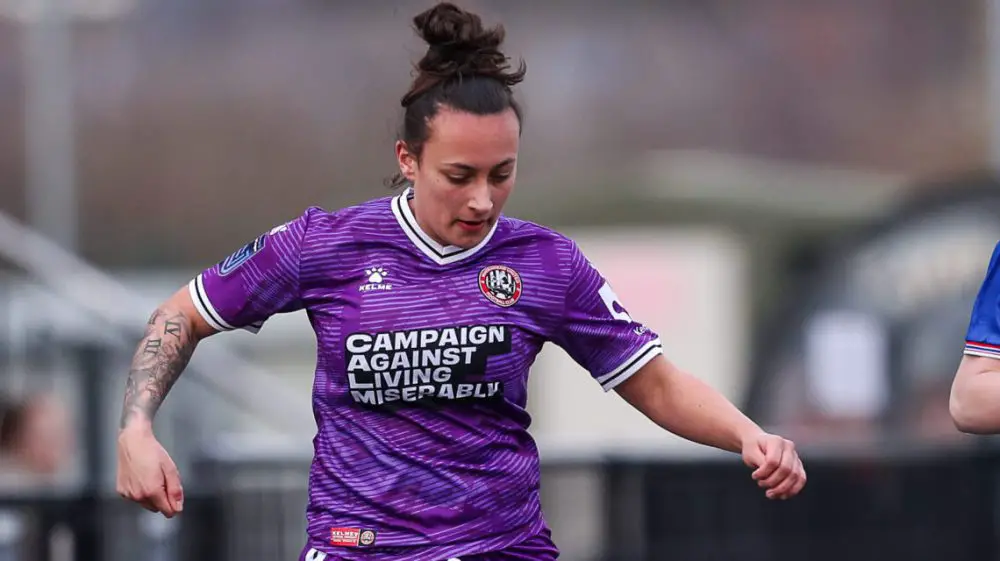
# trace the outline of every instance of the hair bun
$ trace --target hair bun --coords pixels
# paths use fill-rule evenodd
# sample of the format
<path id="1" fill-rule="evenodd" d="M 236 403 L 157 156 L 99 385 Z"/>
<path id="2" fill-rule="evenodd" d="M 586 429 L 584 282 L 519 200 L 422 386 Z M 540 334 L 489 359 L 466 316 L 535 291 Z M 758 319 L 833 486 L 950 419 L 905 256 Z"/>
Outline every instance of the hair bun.
<path id="1" fill-rule="evenodd" d="M 509 88 L 523 80 L 525 73 L 523 60 L 517 71 L 511 71 L 508 59 L 499 49 L 505 39 L 505 30 L 501 24 L 486 30 L 479 15 L 464 10 L 448 2 L 442 2 L 414 17 L 413 22 L 416 32 L 429 46 L 427 53 L 416 66 L 420 74 L 410 92 L 402 99 L 402 106 L 407 106 L 416 96 L 436 83 L 463 76 L 481 76 L 498 80 Z"/>
<path id="2" fill-rule="evenodd" d="M 413 23 L 419 35 L 431 48 L 465 50 L 496 49 L 502 44 L 505 32 L 501 25 L 489 30 L 485 30 L 480 17 L 473 13 L 467 12 L 450 3 L 443 2 L 421 13 L 414 18 Z"/>

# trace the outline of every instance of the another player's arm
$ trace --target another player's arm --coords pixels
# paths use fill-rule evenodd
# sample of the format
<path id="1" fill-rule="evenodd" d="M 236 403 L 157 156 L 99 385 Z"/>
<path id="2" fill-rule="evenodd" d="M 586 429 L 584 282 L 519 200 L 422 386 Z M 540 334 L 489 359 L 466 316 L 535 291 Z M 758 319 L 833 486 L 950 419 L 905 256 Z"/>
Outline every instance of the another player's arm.
<path id="1" fill-rule="evenodd" d="M 951 390 L 949 407 L 952 418 L 956 426 L 960 431 L 972 434 L 993 434 L 1000 433 L 1000 359 L 981 356 L 965 355 L 962 359 L 956 373 Z"/>
<path id="2" fill-rule="evenodd" d="M 169 392 L 187 365 L 200 340 L 217 332 L 204 320 L 195 307 L 189 290 L 185 287 L 179 290 L 155 310 L 149 318 L 144 335 L 136 349 L 125 385 L 125 393 L 120 422 L 120 430 L 132 429 L 151 431 L 154 417 Z"/>
<path id="3" fill-rule="evenodd" d="M 1000 243 L 994 250 L 978 294 L 973 305 L 966 334 L 963 356 L 954 378 L 950 396 L 949 409 L 956 427 L 963 432 L 978 434 L 1000 433 Z"/>

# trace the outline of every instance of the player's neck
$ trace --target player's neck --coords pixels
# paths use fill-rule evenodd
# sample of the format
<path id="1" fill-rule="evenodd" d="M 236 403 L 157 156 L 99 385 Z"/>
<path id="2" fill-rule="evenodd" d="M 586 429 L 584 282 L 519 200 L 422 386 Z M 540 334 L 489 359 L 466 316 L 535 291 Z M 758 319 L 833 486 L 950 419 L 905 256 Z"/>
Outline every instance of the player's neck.
<path id="1" fill-rule="evenodd" d="M 434 230 L 430 228 L 426 221 L 422 219 L 417 209 L 415 202 L 415 198 L 407 198 L 406 202 L 415 221 L 418 228 L 426 235 L 443 247 L 447 247 L 451 245 L 440 236 L 436 234 Z"/>

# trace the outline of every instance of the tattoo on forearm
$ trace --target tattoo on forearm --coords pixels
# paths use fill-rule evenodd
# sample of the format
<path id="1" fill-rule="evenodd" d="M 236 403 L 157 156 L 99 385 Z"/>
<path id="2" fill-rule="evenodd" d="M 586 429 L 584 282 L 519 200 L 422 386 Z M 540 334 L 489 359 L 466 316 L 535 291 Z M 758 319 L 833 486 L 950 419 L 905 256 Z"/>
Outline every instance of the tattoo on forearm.
<path id="1" fill-rule="evenodd" d="M 152 313 L 146 325 L 155 325 L 158 319 L 162 318 L 165 314 L 161 310 L 157 310 Z"/>
<path id="2" fill-rule="evenodd" d="M 197 339 L 188 327 L 189 323 L 181 313 L 168 313 L 158 310 L 149 317 L 145 334 L 136 351 L 126 383 L 120 428 L 124 428 L 135 417 L 152 420 L 164 399 L 188 363 L 197 344 Z"/>
<path id="3" fill-rule="evenodd" d="M 180 322 L 169 319 L 165 321 L 164 328 L 164 335 L 168 334 L 178 338 L 180 338 L 182 325 Z"/>
<path id="4" fill-rule="evenodd" d="M 143 348 L 143 353 L 149 355 L 156 355 L 159 351 L 162 346 L 162 339 L 147 339 Z"/>

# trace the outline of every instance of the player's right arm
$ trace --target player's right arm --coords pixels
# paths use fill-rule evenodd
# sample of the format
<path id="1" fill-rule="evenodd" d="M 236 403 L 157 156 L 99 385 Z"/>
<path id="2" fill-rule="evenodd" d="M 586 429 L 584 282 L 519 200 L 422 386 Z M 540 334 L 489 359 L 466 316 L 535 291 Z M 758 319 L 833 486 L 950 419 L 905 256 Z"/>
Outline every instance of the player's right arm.
<path id="1" fill-rule="evenodd" d="M 148 320 L 145 333 L 136 349 L 126 383 L 118 441 L 118 466 L 117 489 L 122 496 L 138 503 L 150 510 L 171 517 L 182 510 L 183 495 L 176 466 L 153 435 L 153 420 L 160 406 L 184 370 L 201 340 L 218 332 L 242 328 L 255 333 L 271 315 L 301 309 L 299 273 L 302 240 L 314 209 L 310 209 L 301 217 L 261 235 L 218 264 L 204 271 L 157 308 Z"/>
<path id="2" fill-rule="evenodd" d="M 151 431 L 153 419 L 163 399 L 186 366 L 200 340 L 217 332 L 197 311 L 189 290 L 185 288 L 179 290 L 157 308 L 148 319 L 145 332 L 134 354 L 126 383 L 124 400 L 120 423 L 120 431 L 135 430 Z"/>
<path id="3" fill-rule="evenodd" d="M 953 382 L 950 398 L 949 408 L 956 427 L 963 432 L 974 434 L 1000 434 L 1000 244 L 998 244 L 992 255 L 985 277 L 972 309 L 963 356 Z"/>
<path id="4" fill-rule="evenodd" d="M 118 465 L 117 490 L 123 497 L 136 502 L 149 510 L 171 517 L 183 509 L 183 494 L 177 467 L 153 434 L 153 419 L 164 399 L 185 368 L 199 341 L 216 331 L 198 314 L 188 289 L 178 291 L 152 313 L 148 321 L 144 335 L 134 354 L 126 383 L 118 440 Z"/>

